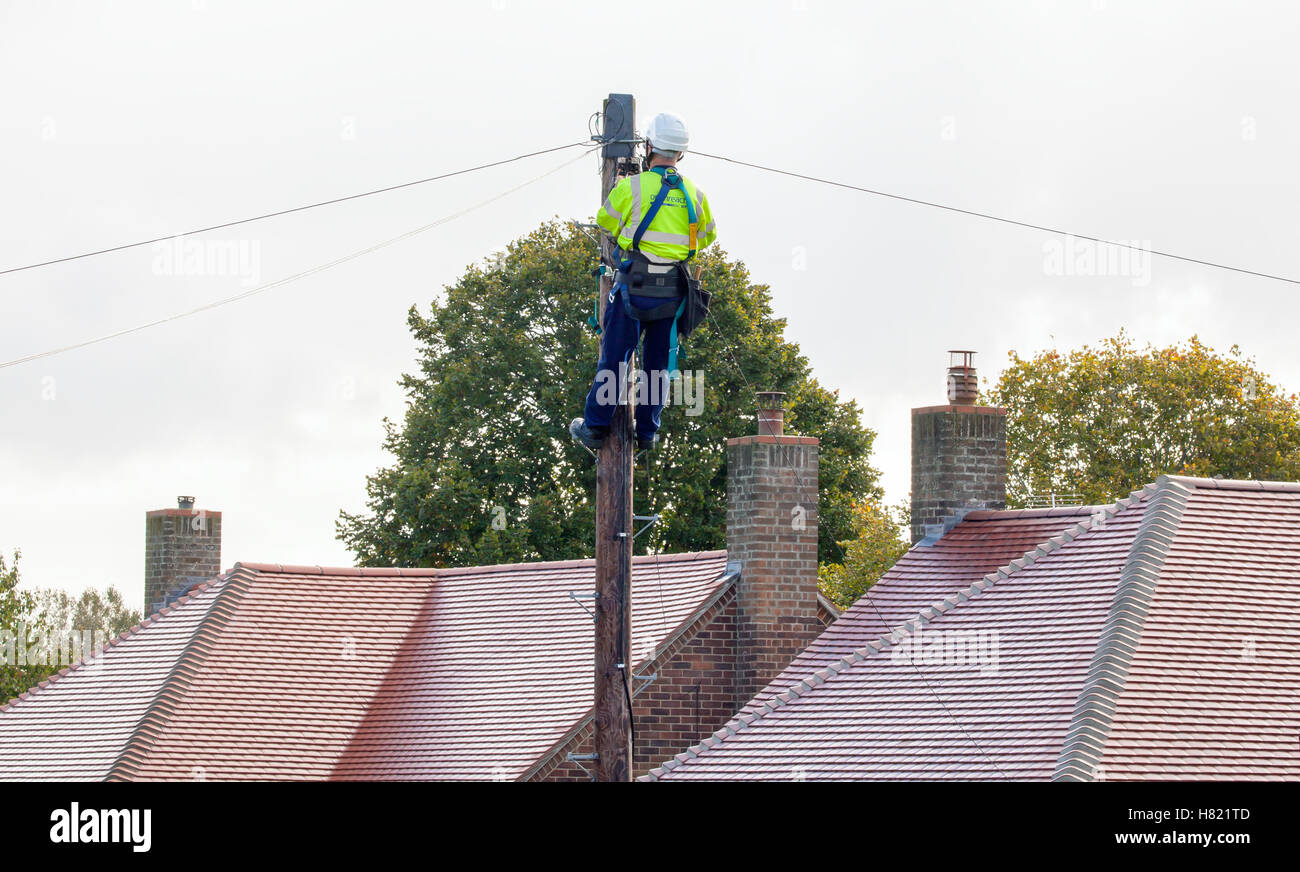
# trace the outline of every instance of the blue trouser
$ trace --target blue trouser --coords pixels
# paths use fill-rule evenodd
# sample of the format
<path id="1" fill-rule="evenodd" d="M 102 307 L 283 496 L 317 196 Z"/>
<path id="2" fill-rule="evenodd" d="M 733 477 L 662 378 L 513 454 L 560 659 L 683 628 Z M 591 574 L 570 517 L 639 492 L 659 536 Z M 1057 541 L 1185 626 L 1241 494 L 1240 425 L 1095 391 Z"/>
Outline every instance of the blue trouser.
<path id="1" fill-rule="evenodd" d="M 607 431 L 619 396 L 609 389 L 609 385 L 619 386 L 620 363 L 627 365 L 643 331 L 645 336 L 642 365 L 646 373 L 646 394 L 637 395 L 635 414 L 637 440 L 653 439 L 660 426 L 661 414 L 668 387 L 669 339 L 674 318 L 669 317 L 653 321 L 638 321 L 626 313 L 621 295 L 616 293 L 612 303 L 607 303 L 602 332 L 601 354 L 596 376 L 587 396 L 584 419 L 588 427 L 599 432 Z M 666 299 L 632 295 L 629 299 L 635 309 L 649 309 L 668 303 Z"/>

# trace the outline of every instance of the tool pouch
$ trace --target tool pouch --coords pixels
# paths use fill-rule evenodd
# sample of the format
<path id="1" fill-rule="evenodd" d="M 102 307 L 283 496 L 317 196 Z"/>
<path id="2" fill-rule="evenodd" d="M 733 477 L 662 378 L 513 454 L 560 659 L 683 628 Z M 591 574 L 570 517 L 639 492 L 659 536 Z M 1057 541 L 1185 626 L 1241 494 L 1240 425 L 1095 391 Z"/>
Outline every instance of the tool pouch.
<path id="1" fill-rule="evenodd" d="M 681 338 L 687 337 L 697 326 L 705 321 L 708 317 L 711 294 L 703 289 L 700 281 L 691 277 L 684 262 L 678 265 L 681 275 L 681 280 L 686 290 L 685 300 L 681 315 L 677 318 L 677 335 Z"/>

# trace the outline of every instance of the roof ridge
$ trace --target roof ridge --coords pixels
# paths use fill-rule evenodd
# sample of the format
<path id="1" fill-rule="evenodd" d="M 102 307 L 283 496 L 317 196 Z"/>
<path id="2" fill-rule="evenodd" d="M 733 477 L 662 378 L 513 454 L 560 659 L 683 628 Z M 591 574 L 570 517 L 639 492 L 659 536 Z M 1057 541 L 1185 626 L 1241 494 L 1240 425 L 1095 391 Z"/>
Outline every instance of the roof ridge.
<path id="1" fill-rule="evenodd" d="M 153 699 L 146 708 L 105 777 L 106 781 L 132 781 L 139 766 L 171 714 L 180 703 L 182 695 L 215 642 L 218 630 L 223 628 L 252 582 L 253 574 L 237 564 L 223 579 L 224 584 L 182 650 Z"/>
<path id="2" fill-rule="evenodd" d="M 416 567 L 325 567 L 318 565 L 302 565 L 241 561 L 236 563 L 235 568 L 266 574 L 274 573 L 296 575 L 320 575 L 362 577 L 391 576 L 430 577 L 443 570 L 439 568 Z"/>
<path id="3" fill-rule="evenodd" d="M 427 578 L 443 574 L 482 572 L 510 568 L 529 567 L 535 569 L 546 567 L 556 569 L 585 566 L 594 563 L 594 558 L 580 558 L 567 560 L 527 561 L 467 566 L 427 567 L 329 567 L 317 565 L 299 565 L 259 562 L 237 562 L 236 567 L 264 573 L 271 573 L 365 577 L 371 577 L 391 575 Z M 654 555 L 635 555 L 634 562 L 644 562 L 655 559 L 677 561 L 709 559 L 725 556 L 725 548 L 703 551 L 677 552 Z"/>
<path id="4" fill-rule="evenodd" d="M 9 711 L 18 701 L 25 701 L 35 696 L 39 690 L 48 688 L 77 669 L 95 665 L 95 661 L 106 654 L 111 649 L 173 611 L 178 607 L 213 585 L 224 582 L 233 569 L 225 575 L 219 575 L 193 587 L 185 594 L 166 606 L 152 613 L 136 624 L 106 642 L 88 655 L 84 655 L 76 661 L 42 680 L 32 687 L 0 705 L 0 714 Z"/>
<path id="5" fill-rule="evenodd" d="M 1241 479 L 1229 479 L 1176 475 L 1163 475 L 1161 479 L 1188 487 L 1211 489 L 1268 491 L 1281 492 L 1300 492 L 1300 481 L 1276 481 Z"/>
<path id="6" fill-rule="evenodd" d="M 973 509 L 964 516 L 963 520 L 979 521 L 984 520 L 999 520 L 1011 518 L 1042 517 L 1058 516 L 1063 517 L 1068 517 L 1080 515 L 1090 515 L 1098 505 L 1105 506 L 1112 505 L 1108 503 L 1098 504 L 1084 503 L 1072 505 L 1029 507 L 998 509 Z"/>
<path id="7" fill-rule="evenodd" d="M 1143 501 L 1157 491 L 1158 483 L 1153 483 L 1110 505 L 1100 506 L 1084 520 L 1080 521 L 967 587 L 919 610 L 914 617 L 902 622 L 892 630 L 853 650 L 828 666 L 818 669 L 789 687 L 767 699 L 752 712 L 740 714 L 710 736 L 667 761 L 638 780 L 653 781 L 726 738 L 737 733 L 833 677 L 908 636 L 918 628 L 973 598 L 1061 547 L 1092 527 L 1100 515 L 1103 523 L 1136 503 Z"/>
<path id="8" fill-rule="evenodd" d="M 1157 491 L 1143 517 L 1130 549 L 1081 691 L 1077 699 L 1052 780 L 1097 781 L 1099 765 L 1111 727 L 1117 701 L 1124 688 L 1132 656 L 1141 638 L 1142 629 L 1170 544 L 1178 529 L 1190 492 L 1184 477 L 1161 476 L 1155 484 Z"/>

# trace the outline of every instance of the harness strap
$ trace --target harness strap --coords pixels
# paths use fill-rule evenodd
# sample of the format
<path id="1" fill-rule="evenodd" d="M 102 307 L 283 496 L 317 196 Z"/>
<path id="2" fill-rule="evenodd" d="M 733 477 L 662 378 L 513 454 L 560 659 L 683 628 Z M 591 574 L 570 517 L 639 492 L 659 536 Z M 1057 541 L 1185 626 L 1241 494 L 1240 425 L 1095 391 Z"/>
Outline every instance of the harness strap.
<path id="1" fill-rule="evenodd" d="M 671 188 L 676 187 L 676 183 L 670 183 L 665 174 L 658 174 L 661 178 L 661 185 L 651 205 L 642 218 L 635 232 L 632 242 L 632 251 L 639 251 L 641 239 L 653 221 L 666 197 L 668 192 Z M 674 173 L 674 181 L 679 181 L 680 177 Z M 641 183 L 638 178 L 637 184 Z"/>
<path id="2" fill-rule="evenodd" d="M 680 341 L 678 335 L 678 319 L 684 311 L 687 301 L 684 297 L 676 311 L 670 328 L 668 370 L 670 382 L 678 380 L 681 375 L 678 363 L 678 356 Z"/>
<path id="3" fill-rule="evenodd" d="M 650 171 L 661 177 L 661 184 L 655 198 L 636 229 L 632 242 L 632 251 L 639 251 L 642 237 L 653 221 L 666 197 L 669 190 L 675 188 L 681 191 L 686 203 L 688 218 L 688 255 L 682 262 L 690 261 L 696 253 L 698 233 L 698 219 L 693 202 L 682 181 L 682 177 L 671 167 L 656 167 Z"/>
<path id="4" fill-rule="evenodd" d="M 626 285 L 619 285 L 612 293 L 621 297 L 625 311 L 629 317 L 639 321 L 651 321 L 671 317 L 672 321 L 670 328 L 669 343 L 669 355 L 667 367 L 670 382 L 680 378 L 678 359 L 680 343 L 677 323 L 685 308 L 687 300 L 684 296 L 681 300 L 661 304 L 649 309 L 637 309 L 630 304 L 630 295 Z"/>
<path id="5" fill-rule="evenodd" d="M 678 185 L 681 189 L 686 202 L 688 214 L 688 255 L 682 263 L 692 260 L 697 249 L 697 240 L 699 223 L 692 199 L 685 187 L 680 181 L 680 176 L 678 176 Z"/>

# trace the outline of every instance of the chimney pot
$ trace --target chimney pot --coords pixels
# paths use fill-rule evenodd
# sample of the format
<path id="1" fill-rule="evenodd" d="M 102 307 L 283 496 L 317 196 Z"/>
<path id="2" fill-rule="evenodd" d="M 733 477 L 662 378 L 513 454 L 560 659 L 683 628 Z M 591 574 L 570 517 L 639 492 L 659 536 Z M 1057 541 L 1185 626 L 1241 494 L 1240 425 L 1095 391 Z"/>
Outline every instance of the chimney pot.
<path id="1" fill-rule="evenodd" d="M 971 406 L 978 400 L 978 384 L 973 359 L 975 351 L 967 350 L 949 350 L 950 360 L 947 389 L 949 403 Z M 953 355 L 962 355 L 959 363 L 953 363 Z"/>
<path id="2" fill-rule="evenodd" d="M 758 435 L 771 435 L 778 436 L 783 435 L 783 425 L 784 415 L 783 400 L 786 393 L 778 391 L 757 392 L 758 412 Z"/>

